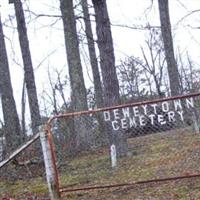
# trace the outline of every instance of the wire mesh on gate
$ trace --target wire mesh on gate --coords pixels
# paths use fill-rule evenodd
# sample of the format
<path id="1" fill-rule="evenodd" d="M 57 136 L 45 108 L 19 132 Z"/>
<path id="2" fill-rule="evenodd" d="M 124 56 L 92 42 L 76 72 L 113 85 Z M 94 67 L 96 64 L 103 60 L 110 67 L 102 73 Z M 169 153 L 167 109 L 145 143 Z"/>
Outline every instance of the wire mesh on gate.
<path id="1" fill-rule="evenodd" d="M 101 185 L 111 186 L 122 186 L 130 183 L 141 182 L 148 180 L 162 180 L 168 177 L 170 178 L 179 176 L 186 177 L 190 175 L 199 174 L 200 170 L 200 150 L 199 146 L 200 142 L 199 132 L 200 124 L 200 93 L 149 101 L 121 105 L 105 108 L 95 110 L 71 113 L 55 116 L 49 120 L 48 129 L 53 136 L 57 158 L 57 167 L 59 172 L 60 188 L 60 192 L 81 190 L 80 188 L 90 189 L 91 188 L 101 188 Z M 128 149 L 126 156 L 117 160 L 117 166 L 114 170 L 111 166 L 109 146 L 118 139 L 118 133 L 127 139 Z"/>

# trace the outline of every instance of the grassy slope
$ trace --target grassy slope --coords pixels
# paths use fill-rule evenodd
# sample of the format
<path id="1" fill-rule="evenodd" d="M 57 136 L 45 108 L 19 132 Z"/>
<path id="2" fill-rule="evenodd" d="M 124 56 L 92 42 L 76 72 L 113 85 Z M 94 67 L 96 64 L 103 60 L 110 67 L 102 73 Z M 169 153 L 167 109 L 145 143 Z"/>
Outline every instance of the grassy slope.
<path id="1" fill-rule="evenodd" d="M 131 154 L 128 158 L 124 158 L 118 161 L 118 167 L 114 170 L 111 169 L 107 150 L 100 151 L 82 155 L 72 160 L 67 160 L 63 166 L 59 169 L 61 174 L 61 185 L 72 185 L 71 187 L 98 185 L 133 182 L 150 179 L 170 177 L 182 175 L 192 174 L 200 172 L 200 136 L 196 134 L 192 133 L 187 130 L 177 130 L 179 131 L 168 133 L 151 135 L 143 137 L 130 139 L 129 146 Z M 96 200 L 104 199 L 108 200 L 117 199 L 124 200 L 147 199 L 200 199 L 200 178 L 195 178 L 156 184 L 147 184 L 138 186 L 99 190 L 63 194 L 62 200 L 87 200 Z M 42 200 L 42 196 L 46 196 L 47 190 L 45 180 L 41 178 L 37 178 L 25 181 L 17 181 L 12 184 L 4 181 L 0 181 L 0 200 L 3 196 L 11 196 L 17 199 L 26 199 L 26 196 L 38 196 Z"/>

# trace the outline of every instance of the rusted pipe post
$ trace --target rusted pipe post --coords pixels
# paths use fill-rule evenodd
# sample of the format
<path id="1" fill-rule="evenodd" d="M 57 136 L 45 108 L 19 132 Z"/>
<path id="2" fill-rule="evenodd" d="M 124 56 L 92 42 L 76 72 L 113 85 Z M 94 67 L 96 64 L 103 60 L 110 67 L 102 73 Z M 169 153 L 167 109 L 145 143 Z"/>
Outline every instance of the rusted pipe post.
<path id="1" fill-rule="evenodd" d="M 51 200 L 59 200 L 59 193 L 57 189 L 56 180 L 56 176 L 55 171 L 53 166 L 53 162 L 52 155 L 50 148 L 50 145 L 48 141 L 48 136 L 46 132 L 45 133 L 45 129 L 42 125 L 40 128 L 40 138 L 42 149 L 44 161 L 45 166 L 46 176 L 48 186 L 49 194 Z"/>

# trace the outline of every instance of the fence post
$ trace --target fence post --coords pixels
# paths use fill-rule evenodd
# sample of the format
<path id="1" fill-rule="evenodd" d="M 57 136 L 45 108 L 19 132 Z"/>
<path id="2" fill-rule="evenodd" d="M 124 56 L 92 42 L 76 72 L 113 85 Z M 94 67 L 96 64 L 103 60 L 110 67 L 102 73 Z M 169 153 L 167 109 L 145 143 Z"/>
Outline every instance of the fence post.
<path id="1" fill-rule="evenodd" d="M 199 133 L 199 131 L 198 122 L 196 117 L 194 113 L 192 116 L 192 121 L 193 119 L 195 133 Z"/>
<path id="2" fill-rule="evenodd" d="M 111 162 L 112 168 L 116 168 L 117 164 L 117 160 L 116 147 L 113 143 L 110 148 L 111 156 Z"/>
<path id="3" fill-rule="evenodd" d="M 48 187 L 50 198 L 52 200 L 58 200 L 60 196 L 58 190 L 57 191 L 57 186 L 55 170 L 53 164 L 52 153 L 51 151 L 47 133 L 46 134 L 45 129 L 42 125 L 40 128 L 40 138 L 42 149 L 44 161 L 45 166 L 46 176 Z"/>

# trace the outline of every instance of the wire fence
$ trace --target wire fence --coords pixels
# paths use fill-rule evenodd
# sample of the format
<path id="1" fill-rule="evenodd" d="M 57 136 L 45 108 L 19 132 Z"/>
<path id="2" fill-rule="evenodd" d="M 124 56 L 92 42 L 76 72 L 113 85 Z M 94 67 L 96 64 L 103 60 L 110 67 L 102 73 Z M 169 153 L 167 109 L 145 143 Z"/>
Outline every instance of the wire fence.
<path id="1" fill-rule="evenodd" d="M 198 176 L 200 169 L 200 150 L 199 146 L 200 142 L 199 132 L 200 124 L 200 94 L 194 94 L 182 96 L 135 103 L 88 111 L 58 115 L 49 120 L 49 132 L 52 134 L 55 145 L 55 151 L 57 158 L 56 164 L 59 174 L 59 184 L 60 192 L 65 192 L 83 190 L 79 188 L 92 189 L 104 186 L 109 187 L 145 181 L 146 180 L 153 180 L 184 176 Z M 127 140 L 127 144 L 128 150 L 126 156 L 117 160 L 117 165 L 114 169 L 111 164 L 110 153 L 110 146 L 115 139 L 118 138 L 119 134 Z"/>
<path id="2" fill-rule="evenodd" d="M 0 161 L 0 177 L 1 181 L 5 179 L 9 186 L 1 188 L 4 194 L 9 194 L 12 183 L 18 188 L 19 180 L 25 180 L 30 187 L 26 186 L 22 194 L 33 193 L 32 188 L 36 191 L 47 193 L 46 174 L 48 183 L 54 184 L 56 192 L 62 194 L 70 192 L 120 187 L 131 186 L 138 184 L 168 181 L 173 180 L 200 176 L 200 111 L 200 93 L 187 95 L 120 105 L 94 110 L 63 114 L 52 117 L 48 122 L 46 128 L 42 130 L 44 136 L 37 135 L 33 138 L 14 156 L 10 159 L 5 160 L 8 164 L 2 169 Z M 5 139 L 1 137 L 0 144 L 0 158 L 3 158 Z M 111 148 L 113 142 L 117 150 L 115 164 L 113 164 L 113 156 Z M 126 149 L 126 155 L 122 157 L 118 156 L 118 145 L 122 148 Z M 52 182 L 52 177 L 56 179 Z M 119 142 L 124 141 L 123 145 Z M 49 188 L 53 188 L 51 184 Z"/>

